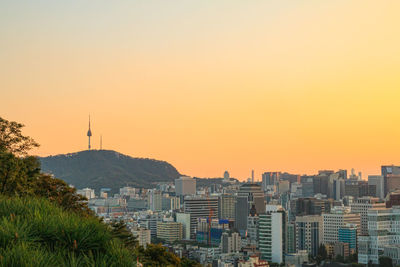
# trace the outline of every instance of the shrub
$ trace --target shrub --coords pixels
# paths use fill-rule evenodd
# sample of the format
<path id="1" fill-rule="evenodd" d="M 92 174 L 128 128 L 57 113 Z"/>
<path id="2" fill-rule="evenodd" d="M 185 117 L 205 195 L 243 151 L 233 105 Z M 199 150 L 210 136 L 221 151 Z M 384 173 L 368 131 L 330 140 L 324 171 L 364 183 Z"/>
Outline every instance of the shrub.
<path id="1" fill-rule="evenodd" d="M 101 223 L 96 217 L 83 217 L 75 213 L 66 211 L 47 200 L 38 198 L 24 198 L 0 196 L 0 265 L 5 266 L 134 266 L 134 255 L 123 244 L 120 239 L 114 238 L 108 225 Z"/>

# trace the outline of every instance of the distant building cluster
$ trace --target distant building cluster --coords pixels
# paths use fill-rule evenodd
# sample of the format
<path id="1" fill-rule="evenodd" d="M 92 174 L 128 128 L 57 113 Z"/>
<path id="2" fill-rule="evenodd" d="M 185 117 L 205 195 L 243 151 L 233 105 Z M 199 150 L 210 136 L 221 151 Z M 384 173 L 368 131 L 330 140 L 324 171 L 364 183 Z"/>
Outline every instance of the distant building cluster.
<path id="1" fill-rule="evenodd" d="M 107 221 L 124 220 L 143 247 L 152 242 L 161 242 L 180 257 L 184 256 L 196 260 L 202 264 L 215 267 L 258 266 L 270 266 L 274 264 L 284 264 L 288 266 L 312 266 L 324 250 L 327 259 L 358 259 L 358 263 L 368 265 L 378 265 L 380 256 L 390 257 L 395 265 L 400 264 L 400 166 L 382 166 L 380 175 L 369 176 L 367 181 L 352 170 L 349 176 L 346 170 L 333 171 L 323 170 L 314 175 L 297 175 L 279 172 L 264 172 L 257 182 L 253 173 L 246 183 L 231 178 L 226 170 L 218 183 L 199 186 L 196 179 L 185 176 L 176 179 L 174 183 L 159 183 L 153 188 L 122 187 L 116 194 L 106 187 L 97 192 L 89 188 L 79 189 L 78 193 L 86 197 L 90 208 Z"/>

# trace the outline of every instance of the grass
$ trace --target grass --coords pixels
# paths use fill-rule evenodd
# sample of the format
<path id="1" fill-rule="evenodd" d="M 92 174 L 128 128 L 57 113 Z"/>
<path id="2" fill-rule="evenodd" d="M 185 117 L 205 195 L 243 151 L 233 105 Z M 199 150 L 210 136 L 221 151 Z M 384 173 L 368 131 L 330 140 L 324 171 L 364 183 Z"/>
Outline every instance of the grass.
<path id="1" fill-rule="evenodd" d="M 0 195 L 0 266 L 63 266 L 67 267 L 78 266 L 135 266 L 133 254 L 123 246 L 120 240 L 113 238 L 108 226 L 102 223 L 96 217 L 85 218 L 73 213 L 67 212 L 46 200 L 38 198 L 11 198 Z"/>

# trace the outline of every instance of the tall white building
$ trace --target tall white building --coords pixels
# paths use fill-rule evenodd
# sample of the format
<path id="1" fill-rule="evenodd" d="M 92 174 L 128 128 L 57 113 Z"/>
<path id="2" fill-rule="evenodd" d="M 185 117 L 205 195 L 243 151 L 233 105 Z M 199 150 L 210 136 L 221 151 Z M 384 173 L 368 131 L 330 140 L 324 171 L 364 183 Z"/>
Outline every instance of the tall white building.
<path id="1" fill-rule="evenodd" d="M 259 248 L 262 258 L 270 262 L 278 263 L 279 264 L 283 262 L 284 248 L 284 244 L 286 220 L 284 209 L 280 206 L 276 205 L 267 205 L 266 210 L 268 211 L 264 214 L 259 214 L 259 236 L 258 240 L 259 244 Z"/>
<path id="2" fill-rule="evenodd" d="M 378 198 L 370 197 L 361 197 L 354 201 L 350 204 L 352 213 L 359 213 L 361 218 L 361 228 L 360 235 L 368 235 L 368 210 L 374 208 L 384 208 L 386 207 L 385 203 L 381 202 Z"/>
<path id="3" fill-rule="evenodd" d="M 379 264 L 379 257 L 384 254 L 385 247 L 389 248 L 400 244 L 400 206 L 395 206 L 392 208 L 373 208 L 368 211 L 368 235 L 359 237 L 358 242 L 358 262 L 362 264 L 367 264 L 370 260 L 374 264 Z"/>
<path id="4" fill-rule="evenodd" d="M 176 194 L 177 196 L 194 195 L 196 194 L 196 180 L 190 177 L 186 176 L 183 176 L 178 179 L 175 179 L 175 186 Z"/>
<path id="5" fill-rule="evenodd" d="M 357 228 L 360 229 L 361 222 L 360 213 L 351 213 L 351 209 L 348 207 L 333 207 L 330 213 L 325 213 L 321 216 L 323 216 L 323 237 L 322 241 L 324 244 L 333 243 L 338 243 L 338 235 L 339 229 L 343 227 L 347 224 L 353 224 L 357 225 Z"/>
<path id="6" fill-rule="evenodd" d="M 372 175 L 368 176 L 368 185 L 375 185 L 376 187 L 376 194 L 375 196 L 381 199 L 383 199 L 385 198 L 384 189 L 384 177 L 380 175 L 370 176 Z"/>
<path id="7" fill-rule="evenodd" d="M 81 195 L 85 197 L 89 200 L 90 199 L 95 198 L 95 194 L 94 189 L 87 188 L 83 188 L 85 189 L 77 190 L 77 194 Z"/>

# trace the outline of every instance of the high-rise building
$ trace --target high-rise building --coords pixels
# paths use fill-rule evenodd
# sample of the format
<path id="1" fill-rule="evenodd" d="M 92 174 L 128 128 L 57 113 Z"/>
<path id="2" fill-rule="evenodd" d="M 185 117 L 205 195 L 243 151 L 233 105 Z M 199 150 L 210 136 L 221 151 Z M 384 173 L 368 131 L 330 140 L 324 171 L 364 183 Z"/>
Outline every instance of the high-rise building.
<path id="1" fill-rule="evenodd" d="M 275 185 L 279 182 L 280 178 L 280 172 L 266 172 L 262 174 L 262 190 L 265 191 L 266 191 L 267 186 L 274 185 Z"/>
<path id="2" fill-rule="evenodd" d="M 233 232 L 231 233 L 225 232 L 222 234 L 221 241 L 221 253 L 236 253 L 240 251 L 241 247 L 241 238 L 239 234 L 240 233 Z"/>
<path id="3" fill-rule="evenodd" d="M 291 222 L 287 224 L 286 237 L 286 252 L 289 253 L 296 253 L 296 232 L 295 223 L 293 222 Z"/>
<path id="4" fill-rule="evenodd" d="M 250 213 L 247 219 L 247 243 L 256 247 L 258 247 L 259 243 L 259 217 L 257 213 L 256 212 L 255 206 L 253 205 L 250 211 Z"/>
<path id="5" fill-rule="evenodd" d="M 313 197 L 315 193 L 314 192 L 314 187 L 313 176 L 303 176 L 301 177 L 302 191 L 302 196 L 305 197 Z"/>
<path id="6" fill-rule="evenodd" d="M 260 185 L 251 183 L 244 183 L 239 189 L 237 196 L 235 210 L 235 225 L 238 230 L 243 237 L 247 228 L 247 216 L 251 213 L 249 213 L 252 206 L 254 204 L 257 214 L 265 213 L 265 204 L 266 204 L 263 191 L 261 189 Z"/>
<path id="7" fill-rule="evenodd" d="M 183 239 L 188 240 L 190 240 L 190 234 L 191 232 L 190 227 L 191 225 L 190 214 L 182 213 L 176 213 L 176 222 L 181 223 L 183 227 L 183 231 L 182 236 L 183 234 Z"/>
<path id="8" fill-rule="evenodd" d="M 385 208 L 385 204 L 384 202 L 380 202 L 379 198 L 369 197 L 362 197 L 354 201 L 350 204 L 351 210 L 354 213 L 359 213 L 361 218 L 361 228 L 360 235 L 368 235 L 368 210 L 374 208 Z"/>
<path id="9" fill-rule="evenodd" d="M 325 212 L 330 212 L 331 209 L 333 205 L 333 202 L 329 200 L 320 199 L 314 198 L 299 198 L 290 201 L 290 208 L 294 213 L 296 216 L 313 215 L 320 215 Z"/>
<path id="10" fill-rule="evenodd" d="M 270 262 L 279 263 L 279 264 L 283 262 L 283 256 L 285 251 L 286 227 L 286 218 L 285 213 L 282 207 L 269 205 L 267 207 L 267 213 L 259 215 L 259 248 L 262 258 Z"/>
<path id="11" fill-rule="evenodd" d="M 381 166 L 381 174 L 384 178 L 384 194 L 386 198 L 386 194 L 392 190 L 394 189 L 390 187 L 389 187 L 387 178 L 391 176 L 396 176 L 400 175 L 400 166 L 389 165 L 385 166 Z"/>
<path id="12" fill-rule="evenodd" d="M 376 186 L 368 183 L 367 181 L 356 179 L 349 179 L 345 181 L 345 196 L 351 196 L 355 198 L 356 199 L 360 197 L 368 196 L 372 197 L 376 195 Z"/>
<path id="13" fill-rule="evenodd" d="M 175 185 L 176 195 L 178 196 L 195 195 L 196 193 L 196 180 L 190 177 L 186 176 L 183 176 L 178 179 L 175 179 Z"/>
<path id="14" fill-rule="evenodd" d="M 400 175 L 390 175 L 386 177 L 387 190 L 387 194 L 391 193 L 392 192 L 396 191 L 400 189 Z"/>
<path id="15" fill-rule="evenodd" d="M 171 196 L 167 194 L 162 196 L 162 210 L 168 211 L 171 210 L 179 210 L 180 208 L 180 197 L 172 196 Z"/>
<path id="16" fill-rule="evenodd" d="M 135 198 L 137 195 L 139 191 L 138 189 L 131 187 L 124 187 L 119 189 L 121 198 L 122 197 L 125 196 L 129 196 L 131 198 Z"/>
<path id="17" fill-rule="evenodd" d="M 307 250 L 308 253 L 315 257 L 318 253 L 318 248 L 321 243 L 323 234 L 323 220 L 322 216 L 318 215 L 310 215 L 306 216 L 297 216 L 295 221 L 296 225 L 296 236 L 297 250 Z"/>
<path id="18" fill-rule="evenodd" d="M 130 231 L 132 232 L 133 236 L 135 236 L 138 241 L 139 245 L 144 247 L 145 249 L 147 245 L 151 243 L 151 231 L 147 229 L 143 228 L 135 228 Z"/>
<path id="19" fill-rule="evenodd" d="M 338 233 L 341 228 L 348 224 L 358 225 L 357 226 L 359 230 L 361 222 L 360 213 L 351 213 L 350 207 L 334 207 L 330 213 L 325 213 L 321 216 L 323 216 L 323 236 L 322 241 L 324 244 L 333 243 L 338 243 L 339 239 Z"/>
<path id="20" fill-rule="evenodd" d="M 394 245 L 398 245 L 400 242 L 400 207 L 395 207 L 391 208 L 373 208 L 368 210 L 368 235 L 359 237 L 358 242 L 358 262 L 362 264 L 367 264 L 371 261 L 374 264 L 379 264 L 379 257 L 384 254 L 385 247 L 390 247 Z"/>
<path id="21" fill-rule="evenodd" d="M 235 210 L 236 196 L 232 194 L 223 194 L 219 196 L 219 206 L 218 217 L 221 219 L 235 220 Z"/>
<path id="22" fill-rule="evenodd" d="M 81 195 L 87 198 L 88 200 L 91 199 L 95 198 L 95 194 L 94 189 L 87 188 L 83 188 L 85 189 L 77 190 L 77 194 Z"/>
<path id="23" fill-rule="evenodd" d="M 218 214 L 218 197 L 210 196 L 211 197 L 191 196 L 186 196 L 184 199 L 184 213 L 190 214 L 190 218 L 191 224 L 190 228 L 191 230 L 191 238 L 195 238 L 195 234 L 197 223 L 199 218 L 205 218 L 209 217 L 213 218 L 217 218 Z"/>
<path id="24" fill-rule="evenodd" d="M 148 199 L 149 209 L 153 211 L 158 211 L 156 212 L 162 211 L 162 193 L 159 191 L 154 189 L 152 190 L 151 190 L 148 196 Z"/>
<path id="25" fill-rule="evenodd" d="M 182 236 L 183 230 L 182 224 L 176 222 L 169 221 L 165 222 L 158 222 L 157 225 L 157 238 L 158 238 L 171 242 L 179 240 L 182 240 Z"/>
<path id="26" fill-rule="evenodd" d="M 387 196 L 386 207 L 389 208 L 393 207 L 394 206 L 400 206 L 400 190 L 398 190 L 393 192 L 392 192 Z"/>
<path id="27" fill-rule="evenodd" d="M 349 245 L 350 252 L 353 253 L 357 250 L 357 240 L 358 236 L 357 232 L 359 231 L 359 226 L 355 224 L 346 224 L 338 229 L 338 241 L 344 243 L 348 243 Z"/>
<path id="28" fill-rule="evenodd" d="M 374 191 L 376 191 L 374 196 L 380 198 L 380 199 L 384 199 L 385 198 L 384 185 L 385 185 L 384 181 L 384 177 L 380 175 L 372 175 L 368 176 L 368 185 L 370 185 L 375 186 L 376 190 Z"/>
<path id="29" fill-rule="evenodd" d="M 211 219 L 211 221 L 207 218 L 199 218 L 198 221 L 196 235 L 196 241 L 200 243 L 210 244 L 210 245 L 214 246 L 218 246 L 220 243 L 222 234 L 224 231 L 229 229 L 229 223 L 227 220 Z"/>

